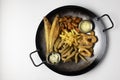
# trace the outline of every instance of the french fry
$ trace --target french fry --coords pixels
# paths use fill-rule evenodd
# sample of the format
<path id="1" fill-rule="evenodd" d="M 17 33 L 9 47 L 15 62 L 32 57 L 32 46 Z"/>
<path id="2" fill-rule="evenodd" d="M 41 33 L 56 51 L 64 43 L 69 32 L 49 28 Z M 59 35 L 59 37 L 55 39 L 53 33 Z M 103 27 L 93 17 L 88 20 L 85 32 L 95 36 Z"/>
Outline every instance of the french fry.
<path id="1" fill-rule="evenodd" d="M 67 57 L 64 61 L 65 62 L 70 61 L 71 58 L 74 57 L 75 53 L 76 55 L 77 50 L 74 51 L 68 56 Z"/>

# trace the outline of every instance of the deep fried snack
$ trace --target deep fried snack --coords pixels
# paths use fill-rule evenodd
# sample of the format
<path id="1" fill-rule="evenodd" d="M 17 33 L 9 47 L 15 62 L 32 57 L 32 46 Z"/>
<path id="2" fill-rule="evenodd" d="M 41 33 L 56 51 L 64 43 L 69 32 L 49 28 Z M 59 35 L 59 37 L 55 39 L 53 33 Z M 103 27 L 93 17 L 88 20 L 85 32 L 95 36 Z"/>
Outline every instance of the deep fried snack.
<path id="1" fill-rule="evenodd" d="M 84 48 L 80 48 L 79 51 L 81 55 L 87 57 L 91 57 L 92 55 L 92 54 L 88 49 Z"/>
<path id="2" fill-rule="evenodd" d="M 95 36 L 95 32 L 93 31 L 91 31 L 90 34 L 91 36 Z"/>
<path id="3" fill-rule="evenodd" d="M 88 62 L 88 61 L 85 57 L 80 54 L 79 55 L 79 56 L 83 61 Z"/>
<path id="4" fill-rule="evenodd" d="M 44 19 L 45 29 L 46 27 L 45 32 L 46 35 L 47 33 L 46 38 L 46 47 L 47 53 L 49 53 L 53 51 L 58 52 L 61 54 L 61 58 L 64 63 L 66 62 L 73 61 L 76 63 L 77 63 L 81 60 L 80 59 L 86 62 L 88 62 L 86 57 L 90 57 L 89 58 L 93 55 L 94 49 L 93 49 L 95 44 L 97 41 L 98 40 L 96 36 L 95 37 L 95 32 L 93 31 L 88 32 L 90 33 L 85 33 L 81 32 L 79 28 L 78 27 L 79 24 L 82 20 L 82 18 L 77 17 L 67 16 L 59 17 L 57 14 L 53 20 L 52 27 L 51 24 L 49 24 L 48 20 Z"/>
<path id="5" fill-rule="evenodd" d="M 76 38 L 77 40 L 77 35 L 79 35 L 74 29 L 69 32 L 65 29 L 61 34 L 60 36 L 63 41 L 64 39 L 64 42 L 70 46 L 72 46 L 72 45 L 74 42 L 77 46 L 77 42 Z"/>
<path id="6" fill-rule="evenodd" d="M 69 46 L 66 44 L 64 44 L 62 48 L 62 49 L 59 50 L 60 53 L 63 53 Z"/>
<path id="7" fill-rule="evenodd" d="M 70 54 L 73 50 L 73 47 L 71 47 L 66 53 L 62 55 L 62 57 L 66 57 L 70 55 Z"/>
<path id="8" fill-rule="evenodd" d="M 82 22 L 82 18 L 77 17 L 75 20 L 76 23 L 80 23 L 81 20 Z"/>
<path id="9" fill-rule="evenodd" d="M 98 39 L 94 36 L 86 36 L 85 39 L 87 42 L 88 43 L 95 43 L 97 40 Z"/>
<path id="10" fill-rule="evenodd" d="M 58 38 L 57 39 L 55 42 L 54 47 L 54 51 L 57 52 L 58 52 L 58 46 L 61 40 L 62 39 Z"/>
<path id="11" fill-rule="evenodd" d="M 85 58 L 86 57 L 91 57 L 93 54 L 93 49 L 94 43 L 98 42 L 97 41 L 97 37 L 95 35 L 94 31 L 90 31 L 92 32 L 88 34 L 84 33 L 80 33 L 82 32 L 78 33 L 75 29 L 70 30 L 72 31 L 67 31 L 65 28 L 60 35 L 61 39 L 63 40 L 65 44 L 67 44 L 72 47 L 72 46 L 76 47 L 79 51 L 76 53 L 74 57 L 75 57 L 75 63 L 78 63 L 79 61 L 79 57 L 78 56 L 79 54 Z M 70 54 L 69 54 L 64 53 L 64 63 L 65 61 L 68 56 L 68 55 L 71 56 L 69 55 L 73 56 Z M 68 63 L 68 60 L 67 61 Z"/>
<path id="12" fill-rule="evenodd" d="M 75 63 L 78 63 L 78 57 L 79 53 L 78 51 L 75 55 Z"/>
<path id="13" fill-rule="evenodd" d="M 83 39 L 77 47 L 80 49 L 80 48 L 84 48 L 88 49 L 93 48 L 93 43 L 91 43 L 87 44 L 85 40 L 84 42 Z"/>
<path id="14" fill-rule="evenodd" d="M 70 47 L 66 47 L 68 48 L 64 50 L 61 54 L 63 55 L 70 50 Z"/>
<path id="15" fill-rule="evenodd" d="M 58 19 L 59 21 L 59 15 L 56 15 L 54 19 L 51 27 L 50 33 L 49 37 L 50 36 L 49 40 L 50 44 L 49 47 L 50 45 L 50 52 L 54 51 L 53 50 L 53 47 L 54 43 L 57 38 L 59 34 L 60 27 L 59 26 Z"/>
<path id="16" fill-rule="evenodd" d="M 80 30 L 77 29 L 78 25 L 82 20 L 82 18 L 69 16 L 65 16 L 63 18 L 62 16 L 59 20 L 59 23 L 62 24 L 62 31 L 64 29 L 71 30 L 72 29 L 76 29 L 79 33 Z"/>
<path id="17" fill-rule="evenodd" d="M 79 25 L 77 23 L 72 22 L 71 25 L 74 25 L 72 26 L 76 27 Z"/>
<path id="18" fill-rule="evenodd" d="M 57 48 L 59 49 L 63 46 L 64 42 L 65 41 L 61 40 L 60 43 L 59 43 Z"/>
<path id="19" fill-rule="evenodd" d="M 51 29 L 51 25 L 47 18 L 45 16 L 43 20 L 44 21 L 44 25 L 45 35 L 46 47 L 46 54 L 50 53 L 49 52 L 49 48 L 50 50 L 49 46 L 50 48 L 49 43 L 49 34 Z"/>
<path id="20" fill-rule="evenodd" d="M 77 51 L 76 49 L 75 51 L 74 51 L 68 56 L 64 59 L 64 63 L 65 62 L 71 61 L 71 58 L 74 57 Z"/>

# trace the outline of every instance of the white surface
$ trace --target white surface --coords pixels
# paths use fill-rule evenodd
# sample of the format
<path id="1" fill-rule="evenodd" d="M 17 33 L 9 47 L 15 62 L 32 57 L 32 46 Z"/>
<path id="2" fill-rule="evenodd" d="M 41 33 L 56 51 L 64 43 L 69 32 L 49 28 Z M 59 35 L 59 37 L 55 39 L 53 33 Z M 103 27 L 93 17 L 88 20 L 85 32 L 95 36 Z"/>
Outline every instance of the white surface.
<path id="1" fill-rule="evenodd" d="M 120 19 L 119 0 L 42 0 L 0 0 L 0 50 L 0 80 L 50 80 L 120 80 L 120 75 L 119 77 L 120 71 L 120 55 L 119 51 L 120 45 L 120 37 L 118 36 L 120 33 Z M 42 19 L 47 13 L 60 6 L 66 5 L 70 5 L 70 4 L 82 6 L 87 8 L 100 15 L 101 15 L 105 13 L 109 14 L 113 20 L 115 25 L 115 28 L 109 31 L 109 48 L 106 56 L 102 63 L 100 64 L 95 68 L 89 72 L 82 75 L 69 77 L 71 76 L 66 76 L 60 75 L 54 72 L 49 69 L 44 65 L 43 65 L 39 67 L 34 67 L 29 57 L 29 53 L 35 50 L 36 49 L 35 44 L 35 39 L 36 31 L 40 22 Z"/>

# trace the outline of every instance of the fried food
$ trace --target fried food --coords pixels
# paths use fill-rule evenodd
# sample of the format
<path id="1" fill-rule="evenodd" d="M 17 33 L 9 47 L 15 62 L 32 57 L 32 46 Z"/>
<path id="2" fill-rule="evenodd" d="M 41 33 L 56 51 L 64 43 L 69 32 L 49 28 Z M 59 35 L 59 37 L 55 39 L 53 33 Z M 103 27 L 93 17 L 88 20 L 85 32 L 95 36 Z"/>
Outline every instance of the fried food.
<path id="1" fill-rule="evenodd" d="M 66 45 L 63 45 L 62 49 L 59 50 L 60 53 L 62 53 L 69 47 L 66 43 Z"/>
<path id="2" fill-rule="evenodd" d="M 65 63 L 71 61 L 75 62 L 76 63 L 77 63 L 82 60 L 83 61 L 88 62 L 87 58 L 91 58 L 93 56 L 94 50 L 94 46 L 95 44 L 98 40 L 97 36 L 95 34 L 94 30 L 90 31 L 86 33 L 82 32 L 79 28 L 79 24 L 82 20 L 82 18 L 69 16 L 65 16 L 61 17 L 58 15 L 57 14 L 53 20 L 52 25 L 50 24 L 46 18 L 44 18 L 45 33 L 46 39 L 47 52 L 57 52 L 61 54 L 61 60 Z"/>
<path id="3" fill-rule="evenodd" d="M 78 63 L 78 57 L 79 53 L 78 51 L 75 55 L 75 63 Z"/>
<path id="4" fill-rule="evenodd" d="M 64 43 L 63 39 L 62 41 L 61 39 L 60 43 L 59 43 L 57 48 L 60 49 Z"/>
<path id="5" fill-rule="evenodd" d="M 74 51 L 67 57 L 63 60 L 65 62 L 70 61 L 73 56 L 74 58 L 75 53 L 76 55 L 77 50 Z"/>
<path id="6" fill-rule="evenodd" d="M 73 47 L 72 47 L 64 54 L 62 54 L 62 57 L 66 57 L 70 55 L 73 50 Z"/>
<path id="7" fill-rule="evenodd" d="M 84 48 L 81 47 L 79 50 L 80 54 L 83 56 L 87 57 L 91 57 L 92 55 L 92 54 L 88 49 Z"/>
<path id="8" fill-rule="evenodd" d="M 62 40 L 66 45 L 67 43 L 70 47 L 74 46 L 77 50 L 75 54 L 74 55 L 72 54 L 64 53 L 63 60 L 65 62 L 71 61 L 71 56 L 75 58 L 74 59 L 75 63 L 78 63 L 81 58 L 82 60 L 87 62 L 87 59 L 84 57 L 91 57 L 93 54 L 93 49 L 94 45 L 97 41 L 97 37 L 95 36 L 95 32 L 93 31 L 88 32 L 90 33 L 84 33 L 79 31 L 77 27 L 78 27 L 77 22 L 77 20 L 76 23 L 73 23 L 72 20 L 76 20 L 76 18 L 76 17 L 68 17 L 67 19 L 66 15 L 65 17 L 62 17 L 64 18 L 59 20 L 59 22 L 63 25 L 59 26 L 62 28 L 62 31 L 60 35 L 59 35 Z M 78 21 L 80 22 L 82 20 L 81 17 Z M 72 19 L 70 20 L 69 20 L 70 18 Z M 66 21 L 67 20 L 69 21 Z"/>
<path id="9" fill-rule="evenodd" d="M 50 48 L 50 52 L 54 51 L 53 50 L 53 47 L 54 43 L 57 38 L 59 34 L 59 30 L 60 28 L 58 23 L 59 17 L 59 15 L 56 15 L 53 21 L 51 28 L 49 38 L 50 36 L 49 40 L 50 46 L 49 44 Z"/>
<path id="10" fill-rule="evenodd" d="M 46 47 L 46 54 L 50 53 L 49 52 L 49 48 L 50 50 L 49 46 L 50 48 L 49 43 L 49 34 L 51 29 L 51 25 L 47 18 L 45 16 L 44 19 L 44 25 L 45 35 Z"/>
<path id="11" fill-rule="evenodd" d="M 79 56 L 83 61 L 88 62 L 88 60 L 83 56 L 79 54 Z"/>
<path id="12" fill-rule="evenodd" d="M 68 46 L 63 52 L 60 53 L 63 55 L 67 53 L 67 50 L 68 52 L 71 47 Z"/>
<path id="13" fill-rule="evenodd" d="M 59 21 L 60 25 L 63 25 L 60 27 L 64 30 L 65 29 L 71 30 L 72 29 L 76 29 L 76 31 L 80 32 L 78 31 L 81 31 L 77 29 L 79 23 L 82 21 L 82 18 L 69 16 L 65 16 L 59 19 Z"/>
<path id="14" fill-rule="evenodd" d="M 58 46 L 61 40 L 59 39 L 61 38 L 57 38 L 57 40 L 55 42 L 54 47 L 54 51 L 57 52 L 58 52 Z"/>

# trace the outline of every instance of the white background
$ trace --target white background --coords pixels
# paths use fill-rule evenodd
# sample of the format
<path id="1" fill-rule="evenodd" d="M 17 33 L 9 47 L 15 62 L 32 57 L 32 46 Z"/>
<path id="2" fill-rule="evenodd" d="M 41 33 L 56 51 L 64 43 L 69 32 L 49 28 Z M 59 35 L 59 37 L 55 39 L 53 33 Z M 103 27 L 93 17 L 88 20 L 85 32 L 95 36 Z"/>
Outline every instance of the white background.
<path id="1" fill-rule="evenodd" d="M 0 0 L 0 80 L 120 80 L 120 36 L 119 38 L 120 30 L 120 13 L 119 6 L 120 1 L 118 0 Z M 89 9 L 94 12 L 100 15 L 102 15 L 106 13 L 109 14 L 113 21 L 114 21 L 115 27 L 108 32 L 109 36 L 109 48 L 106 56 L 102 62 L 95 68 L 89 72 L 82 75 L 76 76 L 64 76 L 56 73 L 47 68 L 45 65 L 43 65 L 39 67 L 34 67 L 29 57 L 30 52 L 34 51 L 36 49 L 35 44 L 35 37 L 38 26 L 40 22 L 45 15 L 51 11 L 56 8 L 65 5 L 77 5 L 82 6 Z M 42 61 L 38 59 L 35 61 L 37 61 L 41 62 Z"/>

